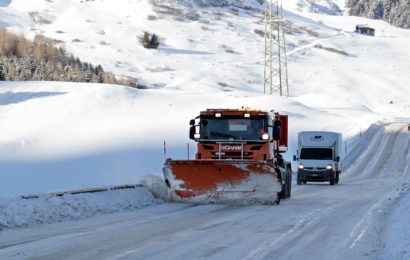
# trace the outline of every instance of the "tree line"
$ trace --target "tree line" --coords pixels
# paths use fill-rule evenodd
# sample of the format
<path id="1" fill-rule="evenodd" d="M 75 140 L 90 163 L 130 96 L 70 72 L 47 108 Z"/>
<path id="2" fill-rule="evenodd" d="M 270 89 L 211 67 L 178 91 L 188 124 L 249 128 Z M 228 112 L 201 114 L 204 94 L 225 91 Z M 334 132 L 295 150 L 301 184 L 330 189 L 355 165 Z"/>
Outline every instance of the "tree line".
<path id="1" fill-rule="evenodd" d="M 91 82 L 100 83 L 119 84 L 136 87 L 136 79 L 128 77 L 117 78 L 113 73 L 105 72 L 101 65 L 92 65 L 91 63 L 83 62 L 77 57 L 69 54 L 61 47 L 57 47 L 60 42 L 46 37 L 42 35 L 38 35 L 31 41 L 22 36 L 16 35 L 9 32 L 4 29 L 0 29 L 0 80 L 17 81 L 56 81 L 79 82 Z"/>
<path id="2" fill-rule="evenodd" d="M 349 15 L 357 16 L 361 16 L 374 19 L 380 19 L 386 21 L 395 26 L 400 27 L 406 29 L 410 28 L 410 0 L 347 0 L 347 6 L 349 11 Z"/>

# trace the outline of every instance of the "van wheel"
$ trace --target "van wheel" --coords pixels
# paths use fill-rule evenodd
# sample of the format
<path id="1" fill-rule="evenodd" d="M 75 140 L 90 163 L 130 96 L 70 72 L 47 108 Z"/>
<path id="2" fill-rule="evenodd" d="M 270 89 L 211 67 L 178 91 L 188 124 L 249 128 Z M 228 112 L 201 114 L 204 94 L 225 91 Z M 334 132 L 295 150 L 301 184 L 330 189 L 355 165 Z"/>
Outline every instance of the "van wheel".
<path id="1" fill-rule="evenodd" d="M 335 183 L 335 178 L 336 180 L 335 175 L 335 173 L 332 173 L 329 180 L 330 181 L 330 185 L 334 185 Z"/>

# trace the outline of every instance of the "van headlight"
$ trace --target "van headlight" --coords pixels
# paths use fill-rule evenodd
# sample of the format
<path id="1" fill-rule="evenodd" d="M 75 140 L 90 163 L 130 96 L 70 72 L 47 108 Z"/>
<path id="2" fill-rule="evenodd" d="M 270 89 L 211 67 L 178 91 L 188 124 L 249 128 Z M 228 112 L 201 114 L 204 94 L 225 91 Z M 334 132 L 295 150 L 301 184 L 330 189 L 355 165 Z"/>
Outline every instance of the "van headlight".
<path id="1" fill-rule="evenodd" d="M 304 170 L 304 165 L 303 164 L 299 164 L 298 169 L 300 170 Z"/>
<path id="2" fill-rule="evenodd" d="M 332 170 L 332 165 L 327 165 L 326 168 L 326 170 Z"/>

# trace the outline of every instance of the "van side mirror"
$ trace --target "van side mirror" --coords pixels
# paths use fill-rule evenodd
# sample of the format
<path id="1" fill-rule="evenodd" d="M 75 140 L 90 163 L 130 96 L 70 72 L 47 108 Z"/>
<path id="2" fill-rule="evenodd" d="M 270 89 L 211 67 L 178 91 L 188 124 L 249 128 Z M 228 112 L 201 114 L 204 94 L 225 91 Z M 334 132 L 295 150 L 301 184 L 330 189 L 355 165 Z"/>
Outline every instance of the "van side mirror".
<path id="1" fill-rule="evenodd" d="M 293 155 L 293 161 L 297 161 L 297 159 L 296 155 Z"/>
<path id="2" fill-rule="evenodd" d="M 338 162 L 340 162 L 340 158 L 341 157 L 337 156 L 335 161 Z"/>
<path id="3" fill-rule="evenodd" d="M 191 126 L 195 125 L 195 119 L 191 119 L 189 123 Z"/>

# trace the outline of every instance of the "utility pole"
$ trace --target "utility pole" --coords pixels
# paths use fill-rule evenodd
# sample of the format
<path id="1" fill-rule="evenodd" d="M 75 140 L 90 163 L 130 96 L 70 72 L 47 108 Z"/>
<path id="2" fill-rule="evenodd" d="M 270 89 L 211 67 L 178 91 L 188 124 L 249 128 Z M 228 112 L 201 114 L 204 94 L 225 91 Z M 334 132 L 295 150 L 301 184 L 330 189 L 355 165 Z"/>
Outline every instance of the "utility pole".
<path id="1" fill-rule="evenodd" d="M 265 23 L 265 66 L 264 73 L 264 94 L 272 94 L 276 92 L 280 94 L 280 96 L 284 95 L 289 96 L 286 49 L 284 34 L 284 20 L 282 4 L 282 0 L 266 0 Z M 274 6 L 271 1 L 276 1 Z"/>

